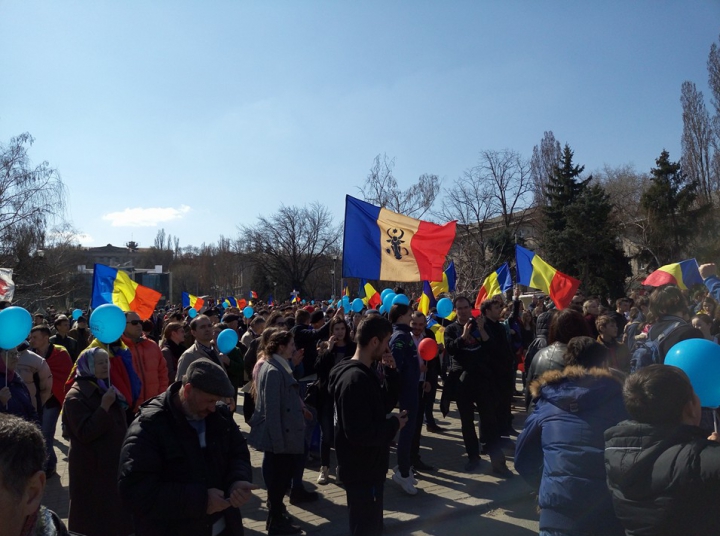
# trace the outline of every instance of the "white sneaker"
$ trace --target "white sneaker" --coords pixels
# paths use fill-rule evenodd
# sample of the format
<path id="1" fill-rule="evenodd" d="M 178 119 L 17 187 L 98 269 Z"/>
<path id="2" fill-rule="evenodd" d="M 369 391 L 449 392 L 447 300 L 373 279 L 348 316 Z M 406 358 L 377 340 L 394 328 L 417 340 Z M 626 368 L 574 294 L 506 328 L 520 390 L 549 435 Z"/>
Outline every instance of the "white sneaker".
<path id="1" fill-rule="evenodd" d="M 322 485 L 327 485 L 329 482 L 329 467 L 327 466 L 322 466 L 320 469 L 319 475 L 317 479 L 317 484 Z"/>
<path id="2" fill-rule="evenodd" d="M 395 472 L 393 475 L 392 480 L 398 484 L 407 494 L 412 495 L 416 495 L 418 490 L 412 482 L 415 482 L 414 478 L 411 473 L 406 477 L 402 477 L 401 472 Z"/>
<path id="3" fill-rule="evenodd" d="M 418 481 L 415 477 L 414 471 L 411 465 L 410 473 L 409 474 L 412 478 L 413 485 L 417 485 Z M 394 473 L 399 474 L 400 474 L 399 468 L 398 464 L 392 468 L 392 469 Z"/>

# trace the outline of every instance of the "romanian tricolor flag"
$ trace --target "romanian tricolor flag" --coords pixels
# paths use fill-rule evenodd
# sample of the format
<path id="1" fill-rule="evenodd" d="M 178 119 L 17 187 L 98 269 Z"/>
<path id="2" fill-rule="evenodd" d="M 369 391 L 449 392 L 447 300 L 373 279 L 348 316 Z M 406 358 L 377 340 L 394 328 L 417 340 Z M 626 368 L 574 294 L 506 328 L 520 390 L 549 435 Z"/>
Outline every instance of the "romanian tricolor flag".
<path id="1" fill-rule="evenodd" d="M 676 285 L 681 289 L 685 290 L 694 285 L 703 284 L 703 282 L 696 259 L 693 258 L 676 263 L 662 266 L 656 270 L 645 279 L 642 284 L 655 287 L 670 284 Z"/>
<path id="2" fill-rule="evenodd" d="M 267 304 L 270 306 L 274 306 L 275 304 L 274 299 L 272 295 L 269 295 Z"/>
<path id="3" fill-rule="evenodd" d="M 160 293 L 148 287 L 143 286 L 130 279 L 128 274 L 120 270 L 101 264 L 94 264 L 91 308 L 96 308 L 104 304 L 115 304 L 124 311 L 135 311 L 143 320 L 151 317 L 161 297 Z"/>
<path id="4" fill-rule="evenodd" d="M 434 296 L 436 297 L 445 292 L 454 292 L 456 288 L 456 281 L 457 277 L 454 263 L 452 260 L 450 264 L 444 271 L 442 281 L 437 281 L 430 284 Z"/>
<path id="5" fill-rule="evenodd" d="M 430 283 L 427 281 L 423 281 L 423 292 L 419 300 L 418 307 L 418 311 L 422 312 L 426 317 L 429 315 L 431 308 L 436 306 L 437 304 L 433 290 Z"/>
<path id="6" fill-rule="evenodd" d="M 258 297 L 258 296 L 257 292 L 251 290 L 250 293 L 249 298 L 252 299 L 257 299 Z"/>
<path id="7" fill-rule="evenodd" d="M 444 345 L 444 335 L 445 329 L 443 326 L 433 319 L 429 319 L 427 323 L 427 327 L 435 334 L 436 343 Z"/>
<path id="8" fill-rule="evenodd" d="M 455 237 L 456 222 L 439 225 L 407 217 L 356 199 L 346 195 L 346 203 L 343 254 L 343 277 L 353 277 L 389 281 L 441 281 L 443 276 L 442 270 L 446 257 Z"/>
<path id="9" fill-rule="evenodd" d="M 291 303 L 300 303 L 301 299 L 300 300 L 299 292 L 295 290 L 293 290 L 293 292 L 291 294 Z"/>
<path id="10" fill-rule="evenodd" d="M 377 309 L 382 303 L 380 295 L 372 285 L 363 279 L 361 279 L 360 282 L 359 295 L 360 297 L 368 308 L 369 309 Z"/>
<path id="11" fill-rule="evenodd" d="M 494 272 L 487 276 L 482 285 L 475 302 L 475 309 L 479 309 L 482 302 L 506 291 L 512 288 L 512 280 L 511 278 L 508 264 L 506 262 Z"/>
<path id="12" fill-rule="evenodd" d="M 548 264 L 533 252 L 516 244 L 517 283 L 538 289 L 548 294 L 558 309 L 562 310 L 568 306 L 580 285 L 580 281 L 557 270 Z"/>
<path id="13" fill-rule="evenodd" d="M 204 303 L 203 299 L 185 292 L 182 292 L 181 296 L 183 308 L 190 307 L 198 311 L 203 307 Z"/>
<path id="14" fill-rule="evenodd" d="M 246 300 L 243 298 L 239 299 L 236 299 L 236 303 L 238 308 L 240 309 L 244 309 L 247 305 L 247 300 Z"/>

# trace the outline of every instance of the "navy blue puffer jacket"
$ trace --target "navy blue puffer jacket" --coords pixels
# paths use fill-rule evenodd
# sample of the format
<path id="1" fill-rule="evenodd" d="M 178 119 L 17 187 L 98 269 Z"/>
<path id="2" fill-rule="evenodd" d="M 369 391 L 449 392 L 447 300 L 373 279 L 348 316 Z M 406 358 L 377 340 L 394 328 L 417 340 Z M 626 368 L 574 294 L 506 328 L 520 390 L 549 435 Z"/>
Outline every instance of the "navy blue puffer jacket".
<path id="1" fill-rule="evenodd" d="M 604 431 L 627 418 L 622 395 L 622 385 L 605 369 L 585 369 L 574 365 L 560 371 L 549 371 L 529 386 L 535 398 L 535 410 L 528 418 L 516 444 L 515 468 L 530 485 L 539 488 L 540 529 L 565 531 L 570 533 L 585 532 L 601 535 L 621 535 L 625 533 L 614 513 L 610 493 L 607 486 L 604 462 Z"/>

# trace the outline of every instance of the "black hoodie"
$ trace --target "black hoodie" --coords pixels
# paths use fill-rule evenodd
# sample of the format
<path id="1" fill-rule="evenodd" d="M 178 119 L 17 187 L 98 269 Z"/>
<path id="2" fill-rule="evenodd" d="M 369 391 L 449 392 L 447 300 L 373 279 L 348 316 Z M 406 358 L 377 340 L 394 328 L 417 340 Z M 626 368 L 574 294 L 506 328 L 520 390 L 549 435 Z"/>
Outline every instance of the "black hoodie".
<path id="1" fill-rule="evenodd" d="M 720 443 L 707 440 L 705 431 L 697 427 L 686 425 L 670 428 L 663 428 L 631 421 L 625 421 L 605 431 L 605 465 L 616 514 L 625 527 L 627 535 L 681 535 L 686 536 L 720 534 L 720 517 L 716 509 L 720 503 Z"/>
<path id="2" fill-rule="evenodd" d="M 399 420 L 395 417 L 387 417 L 397 403 L 397 396 L 390 396 L 384 389 L 377 372 L 355 359 L 349 359 L 341 362 L 333 368 L 330 374 L 329 390 L 336 407 L 335 446 L 338 462 L 338 474 L 341 481 L 348 484 L 365 482 L 369 483 L 383 481 L 388 470 L 390 443 L 399 429 Z M 385 378 L 391 383 L 397 383 L 397 372 L 395 371 Z"/>

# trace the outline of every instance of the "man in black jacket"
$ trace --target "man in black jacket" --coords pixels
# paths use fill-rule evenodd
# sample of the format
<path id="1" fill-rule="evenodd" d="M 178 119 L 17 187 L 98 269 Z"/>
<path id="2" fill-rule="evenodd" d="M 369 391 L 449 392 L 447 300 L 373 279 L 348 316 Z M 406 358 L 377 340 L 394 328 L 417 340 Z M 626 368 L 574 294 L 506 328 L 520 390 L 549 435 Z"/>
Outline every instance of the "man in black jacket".
<path id="1" fill-rule="evenodd" d="M 716 510 L 720 497 L 720 446 L 716 432 L 709 437 L 698 425 L 701 417 L 700 403 L 686 374 L 678 368 L 664 365 L 650 365 L 629 376 L 625 383 L 623 395 L 626 408 L 632 420 L 622 422 L 606 431 L 605 463 L 608 483 L 613 497 L 614 508 L 628 535 L 699 535 L 720 534 L 720 518 Z"/>
<path id="2" fill-rule="evenodd" d="M 252 472 L 248 447 L 227 406 L 219 401 L 224 398 L 234 396 L 234 390 L 222 367 L 202 357 L 190 364 L 182 381 L 173 383 L 166 392 L 148 401 L 141 406 L 138 416 L 128 429 L 121 452 L 119 476 L 119 489 L 122 500 L 134 516 L 136 536 L 171 536 L 239 536 L 244 534 L 240 507 L 248 501 L 255 486 L 251 484 Z"/>
<path id="3" fill-rule="evenodd" d="M 664 363 L 667 352 L 676 344 L 684 340 L 696 338 L 703 338 L 702 332 L 692 326 L 689 322 L 689 312 L 687 303 L 680 289 L 672 284 L 655 289 L 650 297 L 649 306 L 649 313 L 653 323 L 648 333 L 648 339 L 653 340 L 663 339 L 658 343 L 659 363 Z"/>
<path id="4" fill-rule="evenodd" d="M 456 384 L 456 396 L 457 406 L 461 421 L 461 429 L 468 460 L 464 470 L 469 472 L 474 471 L 479 466 L 480 446 L 475 427 L 475 409 L 479 412 L 483 438 L 487 441 L 487 448 L 493 467 L 493 471 L 505 476 L 509 472 L 499 443 L 500 433 L 497 412 L 500 384 L 496 374 L 491 351 L 495 345 L 486 329 L 486 316 L 480 315 L 476 320 L 471 316 L 472 306 L 466 296 L 455 297 L 454 305 L 457 316 L 457 320 L 446 328 L 445 335 L 446 348 L 452 359 L 447 383 Z"/>
<path id="5" fill-rule="evenodd" d="M 392 330 L 391 322 L 378 315 L 364 317 L 357 328 L 356 335 L 357 349 L 353 357 L 336 365 L 331 372 L 329 389 L 336 407 L 335 446 L 338 462 L 339 477 L 345 486 L 349 511 L 350 535 L 355 536 L 381 535 L 383 528 L 383 489 L 389 462 L 390 443 L 395 435 L 407 422 L 407 413 L 390 414 L 397 400 L 397 393 L 392 388 L 390 394 L 384 392 L 376 367 L 381 359 L 385 365 L 385 379 L 391 383 L 397 382 L 397 373 L 392 371 L 393 359 L 388 346 Z"/>

